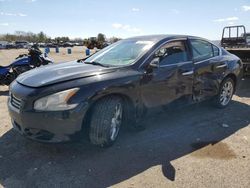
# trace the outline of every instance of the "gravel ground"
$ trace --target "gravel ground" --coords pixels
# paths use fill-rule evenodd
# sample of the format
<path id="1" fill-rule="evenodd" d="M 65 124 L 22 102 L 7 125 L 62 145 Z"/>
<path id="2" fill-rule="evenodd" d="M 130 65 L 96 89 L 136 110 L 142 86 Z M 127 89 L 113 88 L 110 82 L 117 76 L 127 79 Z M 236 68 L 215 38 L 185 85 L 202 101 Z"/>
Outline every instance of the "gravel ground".
<path id="1" fill-rule="evenodd" d="M 72 54 L 68 54 L 67 51 L 68 48 L 60 48 L 59 51 L 61 53 L 56 53 L 55 50 L 55 48 L 51 48 L 50 51 L 51 52 L 47 55 L 55 62 L 64 62 L 71 61 L 76 59 L 83 58 L 85 57 L 85 53 L 86 47 L 82 46 L 78 46 L 71 48 L 72 52 Z M 0 50 L 0 65 L 7 65 L 14 61 L 16 57 L 22 54 L 28 53 L 28 50 L 26 49 L 13 49 L 9 50 Z M 44 53 L 44 48 L 42 48 L 41 49 Z M 91 52 L 94 52 L 94 50 L 91 50 Z"/>
<path id="2" fill-rule="evenodd" d="M 92 187 L 155 187 L 210 187 L 214 188 L 219 187 L 250 187 L 250 83 L 250 79 L 246 79 L 241 82 L 240 87 L 229 107 L 223 110 L 214 108 L 207 102 L 165 112 L 158 109 L 151 110 L 144 121 L 146 129 L 140 132 L 123 132 L 114 146 L 107 149 L 102 149 L 92 146 L 84 141 L 65 144 L 43 144 L 25 139 L 12 129 L 6 106 L 8 87 L 0 87 L 0 187 Z"/>

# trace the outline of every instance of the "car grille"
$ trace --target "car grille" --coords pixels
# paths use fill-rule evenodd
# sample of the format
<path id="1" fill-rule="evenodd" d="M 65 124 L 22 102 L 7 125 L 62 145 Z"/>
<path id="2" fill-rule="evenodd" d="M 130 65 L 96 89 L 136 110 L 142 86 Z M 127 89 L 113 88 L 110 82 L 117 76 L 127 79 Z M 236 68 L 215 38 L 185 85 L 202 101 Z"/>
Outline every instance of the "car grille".
<path id="1" fill-rule="evenodd" d="M 20 109 L 21 105 L 21 99 L 20 99 L 16 97 L 12 94 L 11 95 L 10 102 L 12 106 L 18 109 Z"/>

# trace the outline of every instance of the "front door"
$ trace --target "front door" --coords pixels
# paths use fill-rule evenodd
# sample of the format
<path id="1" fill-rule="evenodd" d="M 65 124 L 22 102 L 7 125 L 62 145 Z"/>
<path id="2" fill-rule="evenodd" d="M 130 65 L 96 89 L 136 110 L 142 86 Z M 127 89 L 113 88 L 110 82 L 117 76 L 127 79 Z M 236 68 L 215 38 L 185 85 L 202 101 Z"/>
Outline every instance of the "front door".
<path id="1" fill-rule="evenodd" d="M 193 82 L 193 72 L 194 74 L 193 62 L 191 61 L 187 46 L 187 40 L 174 40 L 176 41 L 171 41 L 162 46 L 153 56 L 149 58 L 148 66 L 145 71 L 145 72 L 141 81 L 141 93 L 142 99 L 146 107 L 153 107 L 165 105 L 183 97 L 192 96 Z M 159 66 L 155 67 L 150 66 L 150 62 L 158 60 Z"/>

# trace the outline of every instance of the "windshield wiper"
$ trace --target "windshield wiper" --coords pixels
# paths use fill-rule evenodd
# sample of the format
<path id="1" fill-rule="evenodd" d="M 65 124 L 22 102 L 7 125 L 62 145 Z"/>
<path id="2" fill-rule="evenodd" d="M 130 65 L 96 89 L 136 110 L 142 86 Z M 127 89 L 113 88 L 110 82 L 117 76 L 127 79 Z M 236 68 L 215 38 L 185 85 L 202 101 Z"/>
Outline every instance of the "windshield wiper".
<path id="1" fill-rule="evenodd" d="M 93 61 L 91 62 L 85 62 L 83 63 L 88 64 L 95 65 L 105 67 L 110 67 L 110 66 L 102 64 L 98 62 Z"/>
<path id="2" fill-rule="evenodd" d="M 84 62 L 88 57 L 80 59 L 78 59 L 77 62 L 80 63 Z"/>

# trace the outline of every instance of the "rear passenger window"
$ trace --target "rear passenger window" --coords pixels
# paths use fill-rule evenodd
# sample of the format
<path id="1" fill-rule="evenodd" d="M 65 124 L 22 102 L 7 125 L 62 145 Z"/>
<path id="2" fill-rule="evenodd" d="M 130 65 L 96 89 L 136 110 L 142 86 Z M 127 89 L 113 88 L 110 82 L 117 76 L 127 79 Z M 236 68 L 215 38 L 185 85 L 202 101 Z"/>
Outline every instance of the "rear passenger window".
<path id="1" fill-rule="evenodd" d="M 208 59 L 214 56 L 213 47 L 212 49 L 212 44 L 208 42 L 201 40 L 191 40 L 191 43 L 193 55 L 194 61 L 200 61 Z"/>
<path id="2" fill-rule="evenodd" d="M 214 56 L 219 56 L 219 48 L 214 45 L 212 45 L 213 49 Z"/>

